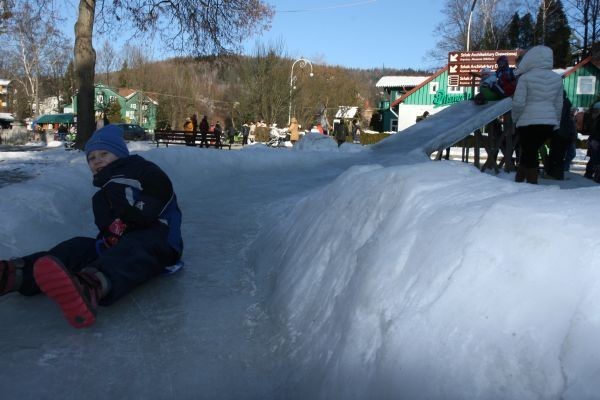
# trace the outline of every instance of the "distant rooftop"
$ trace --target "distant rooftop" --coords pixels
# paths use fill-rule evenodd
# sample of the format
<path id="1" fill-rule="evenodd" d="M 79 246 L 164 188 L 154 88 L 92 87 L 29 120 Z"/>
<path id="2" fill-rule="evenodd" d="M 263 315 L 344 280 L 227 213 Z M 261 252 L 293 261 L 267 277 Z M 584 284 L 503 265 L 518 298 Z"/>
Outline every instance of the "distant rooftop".
<path id="1" fill-rule="evenodd" d="M 353 107 L 347 106 L 340 106 L 337 112 L 336 113 L 335 118 L 355 118 L 358 112 L 358 107 L 352 106 Z"/>
<path id="2" fill-rule="evenodd" d="M 376 83 L 376 87 L 380 87 L 384 88 L 391 87 L 412 87 L 416 86 L 420 84 L 424 81 L 430 77 L 428 76 L 384 76 Z"/>

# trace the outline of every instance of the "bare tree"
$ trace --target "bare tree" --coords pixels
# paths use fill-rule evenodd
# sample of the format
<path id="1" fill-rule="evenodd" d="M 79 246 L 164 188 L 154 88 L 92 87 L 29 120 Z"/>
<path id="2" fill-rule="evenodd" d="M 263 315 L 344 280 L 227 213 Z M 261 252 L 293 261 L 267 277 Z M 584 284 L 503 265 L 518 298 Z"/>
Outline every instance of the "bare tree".
<path id="1" fill-rule="evenodd" d="M 495 47 L 502 43 L 502 36 L 506 34 L 506 30 L 515 11 L 523 7 L 525 1 L 517 0 L 477 0 L 473 11 L 470 35 L 471 50 L 478 50 L 491 47 Z M 435 49 L 428 54 L 437 60 L 446 62 L 448 52 L 465 49 L 467 41 L 467 32 L 469 17 L 474 0 L 447 0 L 442 11 L 446 17 L 435 29 L 435 34 L 439 39 Z"/>
<path id="2" fill-rule="evenodd" d="M 115 67 L 119 65 L 119 59 L 116 51 L 109 40 L 105 40 L 101 48 L 98 53 L 98 63 L 101 69 L 105 75 L 105 82 L 106 86 L 110 86 L 110 73 Z"/>
<path id="3" fill-rule="evenodd" d="M 600 0 L 568 0 L 567 3 L 569 7 L 569 17 L 573 26 L 573 33 L 581 44 L 577 45 L 573 43 L 581 53 L 581 59 L 590 54 L 592 44 L 596 42 L 600 36 Z"/>
<path id="4" fill-rule="evenodd" d="M 0 0 L 0 35 L 9 31 L 8 25 L 10 20 L 13 16 L 13 10 L 15 6 L 15 0 Z"/>
<path id="5" fill-rule="evenodd" d="M 182 0 L 175 2 L 167 2 L 160 0 L 124 0 L 118 1 L 98 0 L 80 0 L 78 18 L 75 28 L 76 38 L 74 51 L 79 90 L 78 101 L 78 135 L 76 146 L 81 148 L 92 133 L 94 125 L 93 94 L 93 82 L 96 57 L 92 42 L 96 12 L 100 28 L 108 26 L 108 22 L 125 20 L 135 28 L 138 33 L 147 35 L 151 33 L 160 35 L 168 47 L 176 51 L 194 54 L 222 54 L 238 48 L 245 38 L 267 27 L 273 12 L 270 6 L 262 0 Z"/>
<path id="6" fill-rule="evenodd" d="M 65 104 L 71 101 L 68 95 L 64 90 L 62 80 L 72 59 L 72 43 L 64 37 L 61 33 L 53 37 L 50 41 L 48 47 L 53 50 L 46 54 L 44 64 L 41 70 L 44 75 L 51 78 L 51 94 L 56 97 L 59 110 L 62 104 Z"/>
<path id="7" fill-rule="evenodd" d="M 248 119 L 257 120 L 263 119 L 269 123 L 287 120 L 287 114 L 289 98 L 289 85 L 291 61 L 284 56 L 283 44 L 279 42 L 266 45 L 257 42 L 254 55 L 247 60 L 241 73 L 243 84 L 241 89 L 240 104 L 241 113 Z M 298 96 L 297 92 L 291 96 Z"/>
<path id="8" fill-rule="evenodd" d="M 40 78 L 51 73 L 53 68 L 58 71 L 58 63 L 62 65 L 62 72 L 69 61 L 68 57 L 57 63 L 55 56 L 66 56 L 60 52 L 68 45 L 67 39 L 54 27 L 55 22 L 60 19 L 52 9 L 43 9 L 43 1 L 26 0 L 14 6 L 11 10 L 11 18 L 7 19 L 9 31 L 5 34 L 7 44 L 4 54 L 5 59 L 10 63 L 9 70 L 10 78 L 18 83 L 27 96 L 31 105 L 35 105 L 36 114 L 39 113 Z"/>

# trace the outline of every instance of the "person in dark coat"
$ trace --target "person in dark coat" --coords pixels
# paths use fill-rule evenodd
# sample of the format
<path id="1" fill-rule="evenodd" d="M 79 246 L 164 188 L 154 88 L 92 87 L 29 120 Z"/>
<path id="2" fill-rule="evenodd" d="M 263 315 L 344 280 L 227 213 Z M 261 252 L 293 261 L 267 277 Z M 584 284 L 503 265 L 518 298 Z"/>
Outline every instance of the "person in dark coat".
<path id="1" fill-rule="evenodd" d="M 180 260 L 183 249 L 181 230 L 182 215 L 170 179 L 157 165 L 137 155 L 130 155 L 122 137 L 122 129 L 115 125 L 107 125 L 95 132 L 85 146 L 87 161 L 93 175 L 93 185 L 99 188 L 92 198 L 94 218 L 99 231 L 96 237 L 75 237 L 60 243 L 51 249 L 14 259 L 0 261 L 0 296 L 17 291 L 24 295 L 32 295 L 43 292 L 58 304 L 69 323 L 76 328 L 88 327 L 95 322 L 98 304 L 109 305 L 127 294 L 137 286 L 158 275 L 166 268 L 175 264 Z"/>
<path id="2" fill-rule="evenodd" d="M 193 139 L 192 143 L 194 147 L 196 142 L 199 124 L 198 123 L 197 115 L 195 114 L 193 114 L 191 118 L 192 127 L 193 135 Z"/>
<path id="3" fill-rule="evenodd" d="M 250 127 L 249 127 L 248 123 L 244 123 L 242 127 L 242 135 L 243 139 L 242 142 L 242 146 L 244 146 L 248 144 L 248 139 L 250 131 Z"/>
<path id="4" fill-rule="evenodd" d="M 345 143 L 349 132 L 347 127 L 343 120 L 341 121 L 337 124 L 336 124 L 334 129 L 335 133 L 335 138 L 338 144 L 338 147 Z"/>
<path id="5" fill-rule="evenodd" d="M 200 123 L 199 127 L 201 138 L 200 147 L 206 146 L 207 149 L 209 146 L 208 140 L 207 137 L 210 128 L 207 120 L 207 116 L 205 114 L 202 119 Z"/>
<path id="6" fill-rule="evenodd" d="M 593 180 L 598 183 L 600 183 L 600 114 L 594 118 L 590 124 L 592 126 L 591 131 L 588 137 L 588 143 L 587 156 L 590 158 L 586 166 L 584 177 Z"/>
<path id="7" fill-rule="evenodd" d="M 572 104 L 568 98 L 565 91 L 563 89 L 563 103 L 559 129 L 555 130 L 551 138 L 549 156 L 545 168 L 546 177 L 560 180 L 564 180 L 565 160 L 568 147 L 576 140 L 577 133 L 573 119 L 571 117 L 571 112 Z"/>
<path id="8" fill-rule="evenodd" d="M 221 136 L 223 132 L 222 128 L 219 121 L 217 121 L 214 127 L 214 130 L 213 130 L 215 138 L 215 147 L 218 149 L 220 149 L 221 145 Z"/>
<path id="9" fill-rule="evenodd" d="M 498 85 L 501 90 L 502 97 L 509 97 L 513 95 L 516 88 L 517 80 L 514 71 L 514 69 L 509 66 L 509 61 L 507 56 L 503 55 L 497 59 L 497 66 L 496 73 L 497 81 Z"/>
<path id="10" fill-rule="evenodd" d="M 225 131 L 228 141 L 228 142 L 231 146 L 234 143 L 235 139 L 235 132 L 236 134 L 234 123 L 232 118 L 228 116 L 225 120 Z"/>

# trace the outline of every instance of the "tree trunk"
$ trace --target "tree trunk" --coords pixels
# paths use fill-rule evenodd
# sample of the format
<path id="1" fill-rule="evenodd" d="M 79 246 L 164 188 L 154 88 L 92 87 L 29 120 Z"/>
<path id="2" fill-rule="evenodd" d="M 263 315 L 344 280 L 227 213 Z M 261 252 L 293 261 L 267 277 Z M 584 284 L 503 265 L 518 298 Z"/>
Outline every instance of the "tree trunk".
<path id="1" fill-rule="evenodd" d="M 75 27 L 74 61 L 76 80 L 76 84 L 78 89 L 77 100 L 77 135 L 75 147 L 82 150 L 87 141 L 91 136 L 95 128 L 94 97 L 94 83 L 96 55 L 93 46 L 92 39 L 95 11 L 96 0 L 80 0 L 78 17 Z"/>

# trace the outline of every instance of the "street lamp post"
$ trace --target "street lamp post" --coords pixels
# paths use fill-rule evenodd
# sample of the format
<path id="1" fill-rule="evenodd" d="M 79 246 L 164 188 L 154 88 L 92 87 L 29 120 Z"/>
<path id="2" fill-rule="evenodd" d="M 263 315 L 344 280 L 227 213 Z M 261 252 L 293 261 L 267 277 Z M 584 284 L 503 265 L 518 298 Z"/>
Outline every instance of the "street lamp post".
<path id="1" fill-rule="evenodd" d="M 470 32 L 471 28 L 472 16 L 474 9 L 477 0 L 473 0 L 472 6 L 470 11 L 469 16 L 467 30 L 467 34 L 466 51 L 469 51 L 470 49 Z"/>
<path id="2" fill-rule="evenodd" d="M 312 77 L 313 75 L 313 67 L 311 62 L 307 59 L 302 57 L 294 61 L 291 68 L 290 78 L 289 101 L 288 126 L 291 122 L 292 102 L 292 91 L 294 88 L 294 83 L 296 79 L 296 76 L 294 76 L 294 68 L 297 63 L 300 68 L 305 68 L 308 64 L 310 67 L 310 72 L 309 76 Z"/>

